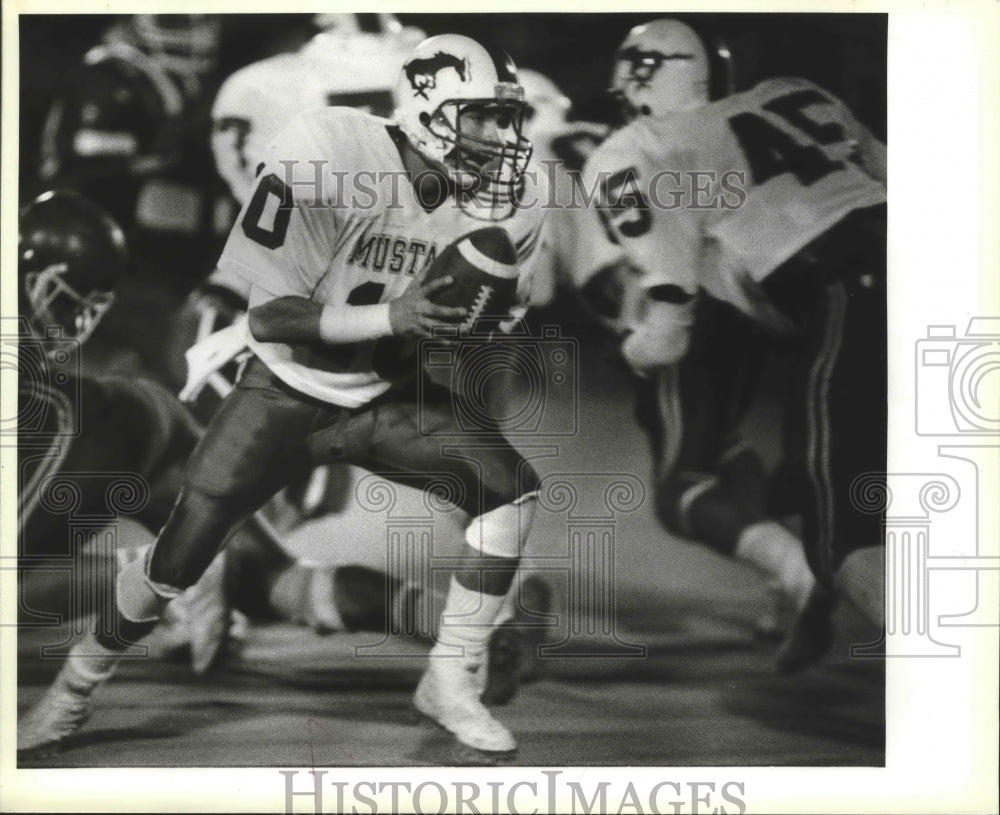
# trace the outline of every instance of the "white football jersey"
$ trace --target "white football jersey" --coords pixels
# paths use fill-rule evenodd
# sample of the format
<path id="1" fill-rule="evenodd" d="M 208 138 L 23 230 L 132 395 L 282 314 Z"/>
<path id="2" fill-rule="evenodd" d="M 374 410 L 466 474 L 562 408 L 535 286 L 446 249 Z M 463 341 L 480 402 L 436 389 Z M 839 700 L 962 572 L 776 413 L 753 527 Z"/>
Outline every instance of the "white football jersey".
<path id="1" fill-rule="evenodd" d="M 770 320 L 760 283 L 774 270 L 851 211 L 885 202 L 885 149 L 837 98 L 805 79 L 773 79 L 746 91 L 691 110 L 674 112 L 661 118 L 642 117 L 615 133 L 596 150 L 585 167 L 585 185 L 600 192 L 602 218 L 609 238 L 618 243 L 631 262 L 641 271 L 643 288 L 672 283 L 691 294 L 701 288 L 760 320 Z M 588 255 L 582 255 L 579 262 L 586 266 Z"/>
<path id="2" fill-rule="evenodd" d="M 328 106 L 348 106 L 381 116 L 389 116 L 394 106 L 393 91 L 404 61 L 412 48 L 412 43 L 347 37 L 335 32 L 322 32 L 297 52 L 277 55 L 246 66 L 229 76 L 219 90 L 212 109 L 213 131 L 212 145 L 218 171 L 228 184 L 234 196 L 242 205 L 253 188 L 255 176 L 266 146 L 294 117 L 313 108 Z"/>
<path id="3" fill-rule="evenodd" d="M 240 274 L 255 291 L 252 306 L 273 298 L 292 295 L 331 305 L 370 305 L 392 301 L 454 240 L 487 224 L 469 215 L 442 187 L 438 206 L 426 210 L 417 199 L 399 153 L 403 137 L 391 122 L 350 108 L 316 109 L 294 120 L 267 149 L 262 170 L 218 263 L 223 272 Z M 277 376 L 293 388 L 321 400 L 348 407 L 359 407 L 390 387 L 390 379 L 380 373 L 379 341 L 345 345 L 261 343 L 250 337 L 250 346 Z M 520 266 L 519 294 L 526 299 L 545 212 L 540 206 L 517 208 L 511 218 L 500 221 L 517 249 Z M 533 190 L 524 200 L 546 200 L 543 192 Z"/>

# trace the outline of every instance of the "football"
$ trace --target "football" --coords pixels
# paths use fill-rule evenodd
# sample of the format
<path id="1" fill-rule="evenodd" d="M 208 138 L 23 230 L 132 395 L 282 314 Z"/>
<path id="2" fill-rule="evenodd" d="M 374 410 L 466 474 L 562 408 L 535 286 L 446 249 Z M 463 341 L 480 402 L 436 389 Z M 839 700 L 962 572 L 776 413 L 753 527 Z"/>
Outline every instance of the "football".
<path id="1" fill-rule="evenodd" d="M 427 270 L 426 282 L 450 275 L 455 282 L 430 296 L 432 301 L 441 305 L 466 307 L 468 316 L 458 325 L 461 332 L 468 332 L 478 322 L 482 325 L 507 318 L 510 310 L 517 302 L 518 265 L 515 248 L 505 230 L 494 225 L 473 231 L 446 247 Z"/>

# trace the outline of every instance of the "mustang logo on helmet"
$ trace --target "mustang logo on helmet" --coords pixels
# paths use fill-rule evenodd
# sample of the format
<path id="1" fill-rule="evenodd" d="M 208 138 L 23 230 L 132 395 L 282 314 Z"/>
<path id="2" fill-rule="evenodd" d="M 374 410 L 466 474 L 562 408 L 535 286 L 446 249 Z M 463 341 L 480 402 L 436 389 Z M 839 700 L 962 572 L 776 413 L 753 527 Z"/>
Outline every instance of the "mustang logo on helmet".
<path id="1" fill-rule="evenodd" d="M 668 55 L 656 50 L 644 50 L 635 46 L 630 46 L 621 51 L 619 55 L 619 60 L 630 62 L 630 70 L 626 79 L 637 89 L 649 87 L 653 77 L 666 60 L 694 60 L 694 54 L 674 53 Z"/>
<path id="2" fill-rule="evenodd" d="M 455 70 L 463 82 L 468 81 L 470 77 L 470 67 L 468 58 L 462 59 L 446 52 L 438 51 L 429 57 L 412 59 L 404 65 L 404 71 L 414 91 L 414 95 L 427 99 L 427 90 L 436 88 L 437 75 L 440 71 L 450 67 Z"/>

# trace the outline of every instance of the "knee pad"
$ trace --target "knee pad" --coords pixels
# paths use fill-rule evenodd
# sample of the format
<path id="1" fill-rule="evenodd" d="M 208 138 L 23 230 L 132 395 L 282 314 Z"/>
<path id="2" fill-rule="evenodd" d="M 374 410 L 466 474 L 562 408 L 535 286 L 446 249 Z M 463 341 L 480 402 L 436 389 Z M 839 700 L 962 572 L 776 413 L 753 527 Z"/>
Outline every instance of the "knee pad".
<path id="1" fill-rule="evenodd" d="M 169 601 L 180 594 L 180 590 L 154 583 L 147 576 L 148 559 L 151 552 L 151 547 L 145 555 L 132 560 L 121 569 L 116 580 L 117 605 L 119 613 L 128 621 L 136 623 L 152 622 L 159 619 L 164 608 Z"/>
<path id="2" fill-rule="evenodd" d="M 474 518 L 466 529 L 465 538 L 468 545 L 473 549 L 486 555 L 509 558 L 519 557 L 521 549 L 526 542 L 535 510 L 537 491 L 525 494 L 514 502 L 500 506 Z"/>

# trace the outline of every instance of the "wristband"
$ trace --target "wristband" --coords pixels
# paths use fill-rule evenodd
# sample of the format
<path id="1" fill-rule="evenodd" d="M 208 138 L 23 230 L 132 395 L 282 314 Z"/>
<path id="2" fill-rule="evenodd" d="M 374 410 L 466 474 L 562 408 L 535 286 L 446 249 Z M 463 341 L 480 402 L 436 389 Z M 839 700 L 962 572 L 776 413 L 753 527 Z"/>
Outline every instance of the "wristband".
<path id="1" fill-rule="evenodd" d="M 389 314 L 389 303 L 372 305 L 356 306 L 347 305 L 339 306 L 325 305 L 320 313 L 319 330 L 320 337 L 324 342 L 332 344 L 343 344 L 375 339 L 393 334 Z"/>

